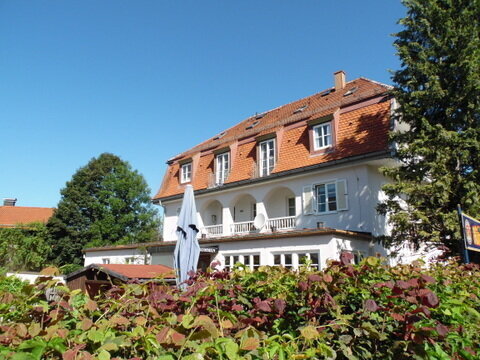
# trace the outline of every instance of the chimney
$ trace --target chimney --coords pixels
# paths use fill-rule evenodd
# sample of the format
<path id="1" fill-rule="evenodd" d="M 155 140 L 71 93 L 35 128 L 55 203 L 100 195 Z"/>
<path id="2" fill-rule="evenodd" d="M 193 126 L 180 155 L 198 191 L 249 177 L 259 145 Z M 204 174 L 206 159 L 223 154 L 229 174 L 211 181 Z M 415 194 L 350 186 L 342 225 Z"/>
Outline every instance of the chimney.
<path id="1" fill-rule="evenodd" d="M 4 200 L 3 205 L 6 206 L 15 206 L 17 199 L 15 198 L 4 198 Z"/>
<path id="2" fill-rule="evenodd" d="M 335 72 L 334 74 L 335 90 L 338 91 L 344 88 L 345 88 L 346 80 L 345 72 L 342 70 Z"/>

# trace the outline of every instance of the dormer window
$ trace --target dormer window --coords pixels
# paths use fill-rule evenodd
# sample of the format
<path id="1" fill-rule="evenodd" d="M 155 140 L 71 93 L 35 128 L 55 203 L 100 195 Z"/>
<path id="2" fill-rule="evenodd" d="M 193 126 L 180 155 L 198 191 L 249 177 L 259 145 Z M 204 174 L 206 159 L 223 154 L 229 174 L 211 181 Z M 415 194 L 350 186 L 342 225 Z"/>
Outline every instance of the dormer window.
<path id="1" fill-rule="evenodd" d="M 332 146 L 332 122 L 328 122 L 317 125 L 313 127 L 314 149 L 315 151 L 327 148 Z"/>
<path id="2" fill-rule="evenodd" d="M 181 171 L 180 182 L 182 183 L 186 183 L 191 182 L 192 168 L 192 163 L 190 162 L 182 165 L 181 166 Z"/>
<path id="3" fill-rule="evenodd" d="M 260 165 L 259 163 L 260 169 L 260 175 L 261 177 L 270 175 L 275 165 L 275 156 L 276 158 L 275 149 L 275 139 L 273 138 L 268 140 L 260 142 L 259 146 L 260 148 Z"/>
<path id="4" fill-rule="evenodd" d="M 229 157 L 229 152 L 223 152 L 225 153 L 218 154 L 216 157 L 216 170 L 215 175 L 216 185 L 222 185 L 227 179 L 229 172 L 230 161 Z"/>

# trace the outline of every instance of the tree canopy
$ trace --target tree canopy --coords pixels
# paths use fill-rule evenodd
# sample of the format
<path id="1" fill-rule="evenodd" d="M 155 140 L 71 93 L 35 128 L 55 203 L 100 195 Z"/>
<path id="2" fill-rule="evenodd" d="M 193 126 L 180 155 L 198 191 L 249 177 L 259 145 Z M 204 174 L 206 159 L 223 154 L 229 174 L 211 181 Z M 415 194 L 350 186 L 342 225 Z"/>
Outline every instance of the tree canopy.
<path id="1" fill-rule="evenodd" d="M 155 240 L 158 235 L 158 222 L 157 213 L 150 201 L 150 191 L 143 177 L 126 162 L 112 154 L 104 153 L 97 158 L 93 158 L 87 165 L 79 169 L 61 191 L 61 199 L 54 214 L 47 224 L 53 249 L 53 260 L 57 265 L 70 264 L 83 264 L 82 249 L 86 247 L 94 247 L 115 244 L 140 243 Z"/>
<path id="2" fill-rule="evenodd" d="M 0 228 L 0 266 L 8 271 L 37 271 L 45 267 L 47 260 L 50 255 L 50 247 L 47 241 L 48 236 L 46 226 L 41 223 L 31 223 L 33 224 L 20 225 L 13 228 Z"/>
<path id="3" fill-rule="evenodd" d="M 388 212 L 393 226 L 392 236 L 388 239 L 390 243 L 399 243 L 409 240 L 417 245 L 427 242 L 444 243 L 456 254 L 461 236 L 459 220 L 456 210 L 459 203 L 468 214 L 480 216 L 480 32 L 480 0 L 403 0 L 408 15 L 399 21 L 403 28 L 396 36 L 395 44 L 401 61 L 401 68 L 393 74 L 394 86 L 393 95 L 398 103 L 397 118 L 407 125 L 408 130 L 392 134 L 392 140 L 396 147 L 396 156 L 400 161 L 400 166 L 386 170 L 386 174 L 394 179 L 394 183 L 384 187 L 388 198 L 379 208 L 382 213 Z"/>

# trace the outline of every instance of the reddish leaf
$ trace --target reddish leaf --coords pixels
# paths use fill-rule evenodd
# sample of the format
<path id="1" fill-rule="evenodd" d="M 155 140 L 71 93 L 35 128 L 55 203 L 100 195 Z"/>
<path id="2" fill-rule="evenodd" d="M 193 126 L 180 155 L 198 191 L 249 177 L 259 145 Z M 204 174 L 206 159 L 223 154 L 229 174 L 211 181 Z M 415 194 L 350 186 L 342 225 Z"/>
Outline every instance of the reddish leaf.
<path id="1" fill-rule="evenodd" d="M 307 283 L 303 281 L 300 281 L 298 284 L 299 289 L 302 291 L 306 291 L 309 287 Z"/>
<path id="2" fill-rule="evenodd" d="M 435 293 L 431 292 L 427 293 L 429 294 L 423 296 L 422 299 L 422 303 L 427 306 L 432 308 L 438 306 L 439 302 L 438 298 Z"/>
<path id="3" fill-rule="evenodd" d="M 328 283 L 331 283 L 333 280 L 332 276 L 330 274 L 326 274 L 323 276 L 323 280 Z"/>
<path id="4" fill-rule="evenodd" d="M 314 274 L 312 274 L 308 276 L 308 280 L 311 282 L 320 282 L 322 279 L 322 277 L 318 275 Z"/>
<path id="5" fill-rule="evenodd" d="M 366 310 L 372 312 L 376 312 L 379 308 L 375 301 L 371 299 L 366 300 L 366 301 L 364 306 Z"/>
<path id="6" fill-rule="evenodd" d="M 407 282 L 402 280 L 398 280 L 396 283 L 396 286 L 401 289 L 408 289 L 412 286 Z"/>
<path id="7" fill-rule="evenodd" d="M 449 331 L 448 327 L 440 323 L 438 323 L 435 329 L 439 335 L 441 337 L 445 337 L 449 332 Z"/>
<path id="8" fill-rule="evenodd" d="M 243 309 L 244 308 L 240 305 L 238 304 L 234 304 L 236 305 L 233 305 L 231 309 L 234 311 L 242 311 Z"/>
<path id="9" fill-rule="evenodd" d="M 262 311 L 267 312 L 271 312 L 272 310 L 270 306 L 267 301 L 261 301 L 257 303 L 256 302 L 255 307 L 256 309 Z"/>
<path id="10" fill-rule="evenodd" d="M 275 299 L 274 304 L 274 306 L 277 312 L 281 315 L 283 314 L 286 306 L 286 304 L 285 300 L 281 299 Z"/>
<path id="11" fill-rule="evenodd" d="M 433 277 L 423 274 L 422 273 L 421 278 L 425 283 L 435 283 L 436 281 Z"/>
<path id="12" fill-rule="evenodd" d="M 255 338 L 249 337 L 242 341 L 240 348 L 241 350 L 250 351 L 254 350 L 258 348 L 260 344 L 259 340 Z"/>
<path id="13" fill-rule="evenodd" d="M 399 321 L 405 321 L 405 316 L 401 314 L 396 313 L 392 313 L 390 314 L 393 319 Z"/>
<path id="14" fill-rule="evenodd" d="M 345 251 L 341 253 L 340 257 L 340 261 L 342 265 L 346 265 L 351 264 L 352 261 L 354 257 L 352 253 L 350 252 Z"/>
<path id="15" fill-rule="evenodd" d="M 157 333 L 156 337 L 157 341 L 161 344 L 163 344 L 167 343 L 168 334 L 170 329 L 169 327 L 164 327 Z"/>

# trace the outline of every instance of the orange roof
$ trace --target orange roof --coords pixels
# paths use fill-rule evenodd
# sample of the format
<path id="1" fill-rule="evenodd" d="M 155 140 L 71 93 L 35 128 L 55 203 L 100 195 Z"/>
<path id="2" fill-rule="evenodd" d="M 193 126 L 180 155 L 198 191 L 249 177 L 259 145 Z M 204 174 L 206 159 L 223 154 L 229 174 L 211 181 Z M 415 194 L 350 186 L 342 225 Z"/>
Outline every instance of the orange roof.
<path id="1" fill-rule="evenodd" d="M 214 137 L 171 159 L 162 184 L 154 199 L 162 199 L 184 193 L 184 185 L 179 183 L 180 163 L 185 160 L 191 158 L 193 162 L 192 183 L 195 190 L 207 189 L 214 172 L 214 151 L 229 147 L 231 155 L 230 174 L 225 184 L 234 184 L 240 181 L 255 178 L 256 152 L 257 140 L 259 136 L 276 133 L 277 142 L 278 159 L 272 174 L 278 174 L 287 171 L 365 154 L 388 150 L 388 133 L 390 126 L 390 116 L 391 104 L 388 97 L 389 86 L 363 78 L 360 78 L 347 83 L 344 89 L 337 91 L 330 89 L 299 100 L 245 120 Z M 322 154 L 311 154 L 309 142 L 309 122 L 335 112 L 339 114 L 336 142 L 332 150 Z"/>
<path id="2" fill-rule="evenodd" d="M 12 227 L 16 225 L 23 224 L 27 224 L 35 222 L 39 222 L 46 223 L 51 216 L 52 216 L 55 209 L 54 208 L 34 207 L 6 206 L 0 206 L 0 227 Z"/>
<path id="3" fill-rule="evenodd" d="M 146 265 L 124 264 L 94 264 L 99 268 L 103 268 L 117 274 L 133 279 L 135 278 L 140 279 L 150 279 L 166 275 L 167 278 L 174 278 L 173 269 L 167 266 L 163 265 Z"/>

